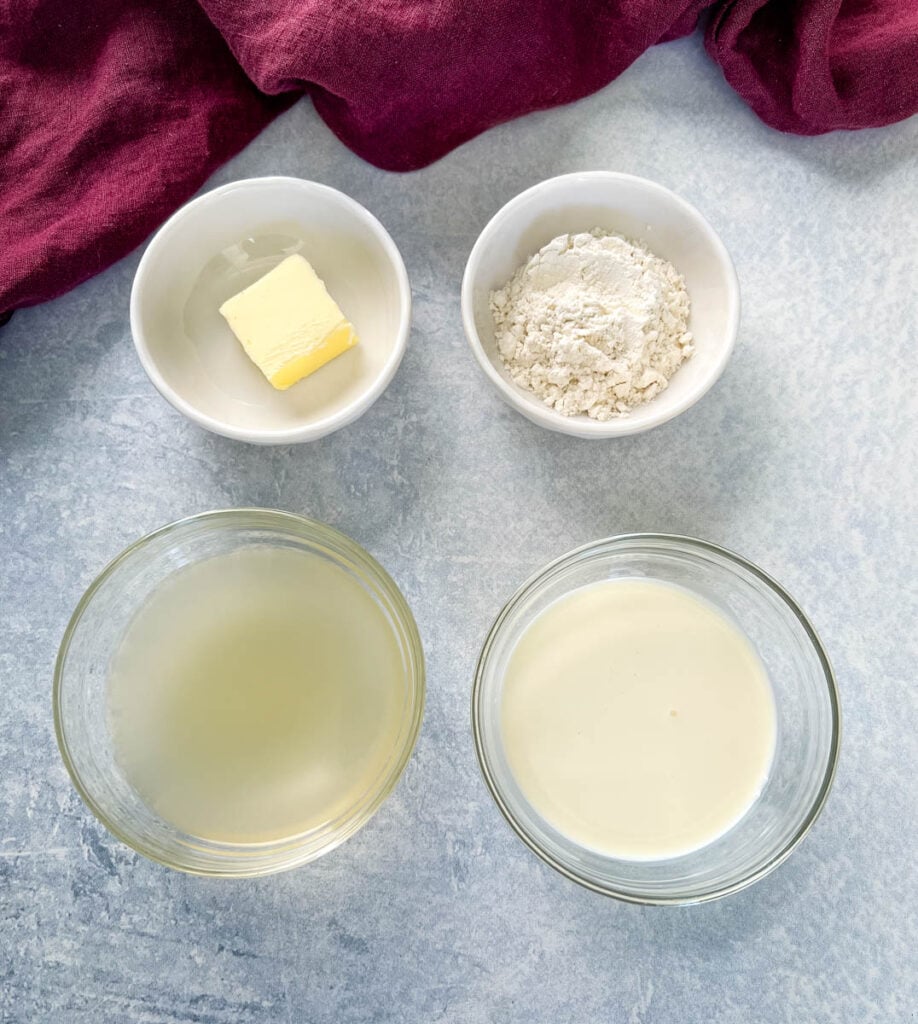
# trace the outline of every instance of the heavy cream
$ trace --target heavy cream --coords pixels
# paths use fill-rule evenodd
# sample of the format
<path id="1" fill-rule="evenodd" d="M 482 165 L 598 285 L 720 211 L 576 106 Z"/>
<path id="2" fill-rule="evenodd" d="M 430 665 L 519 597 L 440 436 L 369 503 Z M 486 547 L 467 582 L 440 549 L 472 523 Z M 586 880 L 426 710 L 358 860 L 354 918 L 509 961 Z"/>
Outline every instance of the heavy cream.
<path id="1" fill-rule="evenodd" d="M 647 860 L 678 856 L 710 843 L 738 822 L 756 799 L 768 775 L 775 743 L 776 721 L 773 697 L 766 671 L 748 638 L 712 605 L 674 585 L 642 579 L 618 579 L 585 586 L 552 603 L 527 629 L 509 658 L 502 698 L 501 729 L 508 765 L 526 799 L 547 822 L 576 843 L 613 857 Z"/>

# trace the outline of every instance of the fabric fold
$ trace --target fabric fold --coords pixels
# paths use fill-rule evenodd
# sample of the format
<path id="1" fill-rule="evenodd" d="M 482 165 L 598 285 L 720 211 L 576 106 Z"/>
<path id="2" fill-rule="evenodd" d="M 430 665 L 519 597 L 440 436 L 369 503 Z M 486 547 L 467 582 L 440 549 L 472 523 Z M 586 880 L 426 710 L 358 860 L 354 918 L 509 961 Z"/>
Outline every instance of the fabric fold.
<path id="1" fill-rule="evenodd" d="M 722 68 L 726 79 L 763 121 L 780 131 L 816 136 L 832 130 L 883 126 L 906 118 L 918 111 L 918 1 L 905 0 L 734 0 L 714 6 L 706 35 L 706 50 Z"/>
<path id="2" fill-rule="evenodd" d="M 223 40 L 193 0 L 94 0 L 91 13 L 83 4 L 53 0 L 0 0 L 0 87 L 0 313 L 49 299 L 79 284 L 130 252 L 205 182 L 210 174 L 251 140 L 292 99 L 264 96 L 243 73 Z"/>
<path id="3" fill-rule="evenodd" d="M 258 89 L 270 94 L 308 87 L 318 112 L 341 140 L 366 160 L 384 169 L 404 171 L 423 167 L 484 130 L 529 112 L 570 102 L 607 85 L 649 47 L 675 30 L 682 34 L 691 31 L 705 0 L 443 0 L 434 3 L 421 0 L 300 0 L 292 5 L 288 0 L 201 0 L 202 6 Z"/>

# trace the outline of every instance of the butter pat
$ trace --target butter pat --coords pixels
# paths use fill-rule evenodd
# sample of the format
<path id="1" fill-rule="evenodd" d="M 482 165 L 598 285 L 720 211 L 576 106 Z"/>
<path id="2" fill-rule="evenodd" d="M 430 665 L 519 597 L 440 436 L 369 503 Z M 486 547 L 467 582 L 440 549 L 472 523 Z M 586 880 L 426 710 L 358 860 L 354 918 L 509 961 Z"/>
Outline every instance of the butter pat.
<path id="1" fill-rule="evenodd" d="M 258 281 L 223 303 L 219 310 L 248 355 L 276 389 L 285 390 L 355 345 L 358 339 L 354 330 L 308 261 L 300 255 L 291 255 Z"/>

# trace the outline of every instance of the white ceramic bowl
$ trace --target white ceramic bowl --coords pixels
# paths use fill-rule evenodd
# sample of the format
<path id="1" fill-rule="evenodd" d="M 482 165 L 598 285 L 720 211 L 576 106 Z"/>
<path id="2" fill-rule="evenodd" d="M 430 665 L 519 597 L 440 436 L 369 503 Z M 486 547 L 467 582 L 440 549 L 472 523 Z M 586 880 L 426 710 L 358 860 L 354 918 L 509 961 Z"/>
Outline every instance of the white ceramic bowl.
<path id="1" fill-rule="evenodd" d="M 469 255 L 462 286 L 462 309 L 465 331 L 476 360 L 507 402 L 533 422 L 549 429 L 586 438 L 614 437 L 637 433 L 664 423 L 696 403 L 719 378 L 732 351 L 738 326 L 740 305 L 738 281 L 730 256 L 711 226 L 693 206 L 662 185 L 633 175 L 599 171 L 569 174 L 544 181 L 513 198 L 486 225 Z M 692 302 L 689 328 L 695 337 L 696 352 L 677 372 L 664 392 L 626 416 L 603 422 L 584 416 L 563 416 L 512 381 L 504 367 L 496 349 L 489 299 L 491 291 L 506 284 L 516 270 L 544 245 L 557 235 L 589 231 L 597 226 L 641 243 L 655 254 L 671 262 L 684 278 Z"/>
<path id="2" fill-rule="evenodd" d="M 231 438 L 261 444 L 285 444 L 315 440 L 357 419 L 382 393 L 397 370 L 407 344 L 411 299 L 406 269 L 394 242 L 378 220 L 357 202 L 335 189 L 295 177 L 265 177 L 229 183 L 192 201 L 175 213 L 153 237 L 139 264 L 131 294 L 131 329 L 140 361 L 156 388 L 175 408 L 204 428 Z M 247 356 L 218 311 L 222 302 L 257 280 L 293 251 L 301 253 L 311 263 L 357 331 L 361 343 L 286 391 L 276 391 Z"/>

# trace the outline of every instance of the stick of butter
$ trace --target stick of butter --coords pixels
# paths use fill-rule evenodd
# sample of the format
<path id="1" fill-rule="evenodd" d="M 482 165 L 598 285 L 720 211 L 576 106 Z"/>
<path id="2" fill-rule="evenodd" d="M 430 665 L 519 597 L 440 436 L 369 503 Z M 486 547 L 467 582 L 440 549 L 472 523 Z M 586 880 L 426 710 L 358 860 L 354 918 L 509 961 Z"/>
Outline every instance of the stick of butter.
<path id="1" fill-rule="evenodd" d="M 288 257 L 262 278 L 223 303 L 219 310 L 248 355 L 276 389 L 285 390 L 358 343 L 356 333 L 310 264 L 303 256 L 297 254 Z"/>

